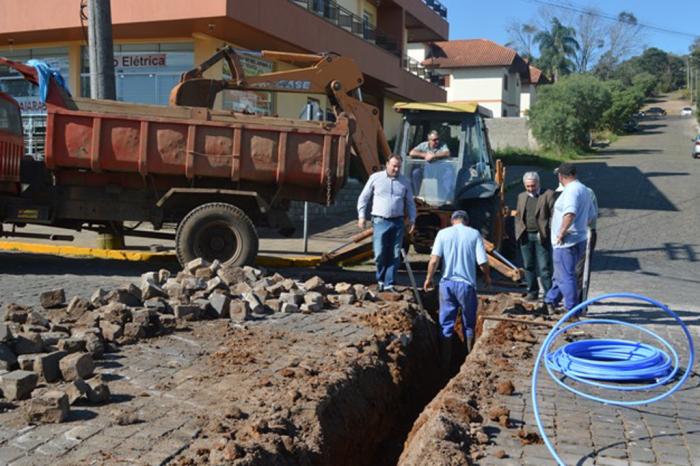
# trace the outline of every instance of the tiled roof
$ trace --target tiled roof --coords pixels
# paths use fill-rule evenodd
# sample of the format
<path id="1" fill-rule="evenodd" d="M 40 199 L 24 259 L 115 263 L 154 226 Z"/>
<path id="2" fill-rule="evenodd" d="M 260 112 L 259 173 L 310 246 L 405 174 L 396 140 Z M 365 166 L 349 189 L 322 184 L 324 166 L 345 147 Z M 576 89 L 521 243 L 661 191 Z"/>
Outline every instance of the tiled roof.
<path id="1" fill-rule="evenodd" d="M 486 39 L 472 39 L 470 40 L 459 40 L 435 42 L 431 45 L 428 57 L 423 63 L 426 67 L 447 68 L 465 68 L 502 66 L 507 67 L 515 67 L 524 78 L 529 75 L 528 65 L 514 50 Z"/>
<path id="2" fill-rule="evenodd" d="M 509 66 L 512 65 L 517 53 L 512 49 L 500 45 L 485 39 L 475 39 L 473 40 L 464 40 L 442 41 L 433 43 L 432 57 L 426 59 L 425 64 L 429 66 L 434 65 L 442 68 L 461 67 Z"/>
<path id="3" fill-rule="evenodd" d="M 530 65 L 529 64 L 530 82 L 537 85 L 540 84 L 544 84 L 549 83 L 549 79 L 545 76 L 541 70 L 534 66 Z"/>

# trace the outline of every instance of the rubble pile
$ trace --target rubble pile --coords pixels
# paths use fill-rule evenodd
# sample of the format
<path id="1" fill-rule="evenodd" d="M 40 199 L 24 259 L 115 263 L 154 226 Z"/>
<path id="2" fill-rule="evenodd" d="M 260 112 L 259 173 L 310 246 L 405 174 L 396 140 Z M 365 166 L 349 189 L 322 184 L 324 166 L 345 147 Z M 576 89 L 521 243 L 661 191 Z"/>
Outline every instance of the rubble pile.
<path id="1" fill-rule="evenodd" d="M 174 331 L 192 321 L 208 319 L 227 319 L 233 326 L 247 321 L 263 319 L 276 313 L 312 313 L 345 305 L 356 305 L 379 298 L 373 291 L 362 285 L 345 283 L 327 284 L 317 275 L 301 283 L 279 274 L 265 276 L 264 271 L 250 267 L 232 267 L 195 258 L 174 276 L 166 269 L 144 273 L 138 283 L 111 290 L 99 288 L 89 299 L 77 296 L 67 301 L 64 289 L 46 291 L 40 297 L 41 311 L 15 304 L 6 305 L 4 322 L 0 324 L 0 394 L 9 402 L 28 400 L 22 407 L 29 423 L 62 422 L 67 418 L 71 405 L 78 403 L 99 404 L 110 400 L 109 387 L 100 375 L 95 373 L 95 360 L 121 346 Z"/>

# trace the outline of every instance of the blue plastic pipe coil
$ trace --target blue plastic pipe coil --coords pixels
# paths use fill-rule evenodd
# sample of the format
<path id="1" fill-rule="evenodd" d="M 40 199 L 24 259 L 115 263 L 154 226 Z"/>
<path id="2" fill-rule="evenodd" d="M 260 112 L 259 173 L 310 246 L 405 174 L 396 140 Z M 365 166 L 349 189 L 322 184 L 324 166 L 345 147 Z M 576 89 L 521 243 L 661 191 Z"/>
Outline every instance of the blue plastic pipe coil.
<path id="1" fill-rule="evenodd" d="M 612 293 L 593 298 L 579 304 L 564 315 L 554 326 L 542 344 L 534 365 L 531 386 L 534 415 L 541 436 L 550 452 L 559 465 L 565 465 L 546 434 L 540 415 L 537 397 L 538 372 L 542 363 L 552 379 L 563 388 L 585 398 L 607 404 L 627 407 L 650 404 L 670 396 L 684 384 L 691 373 L 695 357 L 692 337 L 687 327 L 677 315 L 662 303 L 641 295 L 630 293 Z M 656 333 L 641 326 L 613 319 L 592 319 L 565 324 L 567 320 L 590 305 L 610 298 L 620 298 L 646 302 L 655 306 L 673 318 L 680 326 L 687 339 L 688 360 L 686 369 L 676 383 L 661 393 L 641 400 L 616 400 L 590 394 L 565 383 L 564 379 L 568 378 L 589 386 L 617 391 L 645 391 L 663 386 L 675 379 L 680 369 L 680 360 L 677 352 L 671 344 Z M 551 352 L 550 348 L 558 337 L 569 330 L 582 325 L 620 325 L 638 330 L 654 338 L 664 350 L 642 342 L 613 339 L 591 339 L 578 341 L 562 346 Z M 613 383 L 634 383 L 634 385 L 618 385 Z"/>

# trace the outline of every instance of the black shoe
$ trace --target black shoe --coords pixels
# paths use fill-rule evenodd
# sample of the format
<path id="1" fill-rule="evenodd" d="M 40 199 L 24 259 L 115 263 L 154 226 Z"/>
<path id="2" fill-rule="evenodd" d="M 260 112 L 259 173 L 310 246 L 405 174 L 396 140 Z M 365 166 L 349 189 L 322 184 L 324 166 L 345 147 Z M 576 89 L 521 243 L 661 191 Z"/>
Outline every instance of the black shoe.
<path id="1" fill-rule="evenodd" d="M 551 303 L 545 302 L 544 304 L 546 312 L 548 315 L 552 316 L 556 314 L 556 306 L 555 306 Z"/>
<path id="2" fill-rule="evenodd" d="M 528 301 L 537 301 L 538 299 L 538 293 L 534 292 L 532 293 L 527 293 L 526 297 L 524 298 Z"/>

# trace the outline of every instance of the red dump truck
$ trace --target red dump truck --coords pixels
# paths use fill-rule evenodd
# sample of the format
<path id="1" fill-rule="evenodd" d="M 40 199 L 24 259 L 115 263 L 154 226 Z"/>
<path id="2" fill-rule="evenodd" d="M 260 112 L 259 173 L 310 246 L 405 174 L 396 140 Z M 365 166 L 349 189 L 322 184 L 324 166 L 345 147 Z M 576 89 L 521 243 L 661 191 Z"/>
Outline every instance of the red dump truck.
<path id="1" fill-rule="evenodd" d="M 251 264 L 258 252 L 258 238 L 255 226 L 266 225 L 288 232 L 291 224 L 285 213 L 291 200 L 330 204 L 345 182 L 352 164 L 364 176 L 379 168 L 389 152 L 378 118 L 378 110 L 356 99 L 364 77 L 352 60 L 334 55 L 315 55 L 263 52 L 266 58 L 285 61 L 302 67 L 294 70 L 249 77 L 243 73 L 237 53 L 227 48 L 184 75 L 171 94 L 169 106 L 145 105 L 71 97 L 52 77 L 48 81 L 46 141 L 44 159 L 39 161 L 23 156 L 19 107 L 11 97 L 0 94 L 0 222 L 16 226 L 4 234 L 23 235 L 15 227 L 30 224 L 41 224 L 77 230 L 86 229 L 107 233 L 152 237 L 169 237 L 158 230 L 175 224 L 176 251 L 181 264 L 197 257 L 235 264 Z M 337 115 L 334 122 L 305 121 L 212 110 L 216 94 L 225 88 L 327 94 Z M 205 79 L 202 73 L 221 59 L 227 62 L 234 78 L 227 80 Z M 0 58 L 0 64 L 14 69 L 37 86 L 40 78 L 35 68 Z M 124 222 L 141 222 L 153 228 L 124 230 Z"/>

